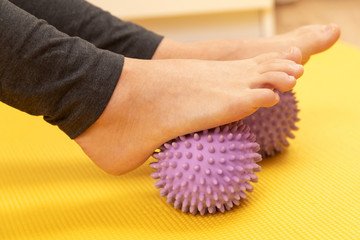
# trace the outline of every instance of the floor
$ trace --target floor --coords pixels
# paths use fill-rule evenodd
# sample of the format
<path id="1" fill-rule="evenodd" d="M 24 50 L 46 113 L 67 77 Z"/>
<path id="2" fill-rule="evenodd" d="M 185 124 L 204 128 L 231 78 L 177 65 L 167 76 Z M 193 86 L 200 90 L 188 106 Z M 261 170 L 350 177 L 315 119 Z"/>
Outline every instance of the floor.
<path id="1" fill-rule="evenodd" d="M 276 4 L 276 29 L 277 33 L 282 33 L 293 29 L 299 26 L 309 24 L 323 24 L 333 22 L 339 24 L 342 30 L 341 40 L 360 47 L 360 0 L 299 0 L 284 4 Z"/>

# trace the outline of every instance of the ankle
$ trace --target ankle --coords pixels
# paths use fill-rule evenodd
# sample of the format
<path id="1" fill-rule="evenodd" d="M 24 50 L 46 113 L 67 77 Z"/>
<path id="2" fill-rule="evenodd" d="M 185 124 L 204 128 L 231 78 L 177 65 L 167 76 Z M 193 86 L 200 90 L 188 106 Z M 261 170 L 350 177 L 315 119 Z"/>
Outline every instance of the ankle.
<path id="1" fill-rule="evenodd" d="M 154 54 L 151 60 L 170 59 L 193 58 L 191 57 L 197 54 L 195 52 L 195 54 L 190 50 L 193 50 L 189 46 L 189 44 L 182 42 L 173 40 L 166 38 L 164 38 L 161 42 Z"/>
<path id="2" fill-rule="evenodd" d="M 175 41 L 170 39 L 164 38 L 163 40 L 154 54 L 152 60 L 167 59 L 188 59 L 211 60 L 228 60 L 224 57 L 229 53 L 235 50 L 236 46 L 236 40 L 215 40 L 196 42 L 183 42 Z"/>

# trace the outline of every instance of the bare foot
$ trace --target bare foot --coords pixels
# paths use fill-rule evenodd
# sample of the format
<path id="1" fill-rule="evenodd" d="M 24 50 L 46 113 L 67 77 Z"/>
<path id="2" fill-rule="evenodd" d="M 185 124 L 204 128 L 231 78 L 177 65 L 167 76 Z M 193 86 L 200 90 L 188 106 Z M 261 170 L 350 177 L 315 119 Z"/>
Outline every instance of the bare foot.
<path id="1" fill-rule="evenodd" d="M 311 55 L 324 51 L 332 46 L 338 39 L 340 35 L 340 28 L 335 24 L 330 24 L 328 25 L 312 25 L 301 27 L 293 31 L 283 34 L 268 38 L 235 39 L 221 40 L 214 40 L 192 43 L 182 43 L 168 39 L 164 39 L 155 53 L 152 59 L 177 58 L 190 58 L 197 59 L 220 60 L 230 60 L 245 59 L 257 56 L 264 53 L 275 51 L 284 51 L 292 46 L 296 46 L 302 51 L 303 59 L 302 64 L 306 63 L 309 59 Z"/>
<path id="2" fill-rule="evenodd" d="M 292 89 L 296 83 L 296 79 L 302 75 L 303 67 L 295 62 L 301 62 L 301 51 L 297 48 L 292 48 L 288 51 L 269 53 L 250 59 L 235 61 L 170 60 L 139 60 L 126 58 L 122 74 L 110 101 L 100 118 L 87 130 L 75 140 L 89 157 L 101 168 L 110 174 L 121 174 L 132 170 L 144 163 L 154 150 L 164 143 L 180 135 L 215 127 L 241 119 L 251 114 L 259 108 L 272 106 L 278 102 L 278 95 L 273 92 L 273 88 L 285 91 Z"/>

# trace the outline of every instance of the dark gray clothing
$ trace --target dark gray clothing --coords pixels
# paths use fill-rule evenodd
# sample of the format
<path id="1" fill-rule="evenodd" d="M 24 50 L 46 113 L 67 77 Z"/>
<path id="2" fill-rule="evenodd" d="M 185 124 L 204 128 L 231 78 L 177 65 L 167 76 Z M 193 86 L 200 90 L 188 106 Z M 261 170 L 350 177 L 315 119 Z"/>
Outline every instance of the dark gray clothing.
<path id="1" fill-rule="evenodd" d="M 83 0 L 9 0 L 14 4 L 40 19 L 44 19 L 59 30 L 71 36 L 77 36 L 90 42 L 99 48 L 108 50 L 128 57 L 144 59 L 150 59 L 162 38 L 158 35 L 130 22 L 123 21 L 113 16 L 109 13 Z"/>
<path id="2" fill-rule="evenodd" d="M 162 37 L 131 23 L 122 21 L 82 0 L 10 0 L 0 0 L 0 100 L 9 105 L 33 115 L 43 115 L 46 121 L 57 126 L 72 138 L 77 137 L 95 122 L 104 110 L 113 92 L 122 71 L 124 60 L 124 56 L 137 58 L 150 59 L 154 53 Z"/>

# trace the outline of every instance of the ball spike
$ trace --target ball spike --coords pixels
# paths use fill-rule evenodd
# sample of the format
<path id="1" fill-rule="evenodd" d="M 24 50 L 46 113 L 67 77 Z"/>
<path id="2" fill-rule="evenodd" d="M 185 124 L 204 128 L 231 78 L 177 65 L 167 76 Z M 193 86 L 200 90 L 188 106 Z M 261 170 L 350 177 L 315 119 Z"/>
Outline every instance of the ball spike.
<path id="1" fill-rule="evenodd" d="M 184 163 L 182 166 L 182 167 L 184 170 L 188 170 L 189 168 L 189 164 L 188 163 Z"/>
<path id="2" fill-rule="evenodd" d="M 210 214 L 214 214 L 216 211 L 215 207 L 213 206 L 209 207 L 208 206 L 208 211 Z"/>
<path id="3" fill-rule="evenodd" d="M 176 158 L 180 159 L 182 157 L 182 153 L 180 152 L 176 152 L 175 155 Z"/>
<path id="4" fill-rule="evenodd" d="M 210 198 L 206 198 L 206 199 L 205 203 L 208 208 L 211 207 L 212 203 Z"/>
<path id="5" fill-rule="evenodd" d="M 159 179 L 160 177 L 160 173 L 159 172 L 155 172 L 151 174 L 151 177 L 155 179 Z"/>
<path id="6" fill-rule="evenodd" d="M 198 141 L 201 139 L 199 134 L 198 133 L 194 133 L 194 138 L 197 142 Z"/>
<path id="7" fill-rule="evenodd" d="M 196 215 L 197 214 L 197 210 L 196 206 L 190 206 L 189 211 L 191 214 Z"/>
<path id="8" fill-rule="evenodd" d="M 166 156 L 169 160 L 170 159 L 173 157 L 173 153 L 171 152 L 166 152 Z"/>
<path id="9" fill-rule="evenodd" d="M 198 172 L 199 172 L 201 168 L 200 165 L 195 165 L 194 168 L 195 171 Z"/>
<path id="10" fill-rule="evenodd" d="M 234 205 L 239 206 L 240 204 L 239 200 L 234 199 L 233 201 L 232 199 L 232 201 Z"/>
<path id="11" fill-rule="evenodd" d="M 216 127 L 214 130 L 214 134 L 216 134 L 220 133 L 221 130 L 220 127 Z"/>
<path id="12" fill-rule="evenodd" d="M 185 141 L 186 139 L 186 137 L 184 136 L 179 136 L 179 138 L 181 141 Z"/>
<path id="13" fill-rule="evenodd" d="M 171 144 L 174 149 L 178 149 L 179 148 L 179 144 L 176 142 L 172 142 L 172 144 Z"/>
<path id="14" fill-rule="evenodd" d="M 226 151 L 226 147 L 224 146 L 223 145 L 220 149 L 221 154 L 222 153 L 225 153 Z"/>
<path id="15" fill-rule="evenodd" d="M 219 207 L 220 212 L 224 213 L 225 211 L 224 205 L 221 205 L 220 209 Z"/>
<path id="16" fill-rule="evenodd" d="M 195 175 L 194 174 L 190 174 L 188 177 L 189 180 L 191 181 L 195 180 Z"/>

